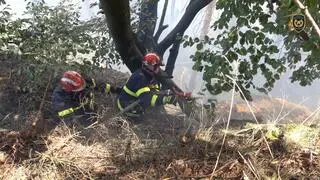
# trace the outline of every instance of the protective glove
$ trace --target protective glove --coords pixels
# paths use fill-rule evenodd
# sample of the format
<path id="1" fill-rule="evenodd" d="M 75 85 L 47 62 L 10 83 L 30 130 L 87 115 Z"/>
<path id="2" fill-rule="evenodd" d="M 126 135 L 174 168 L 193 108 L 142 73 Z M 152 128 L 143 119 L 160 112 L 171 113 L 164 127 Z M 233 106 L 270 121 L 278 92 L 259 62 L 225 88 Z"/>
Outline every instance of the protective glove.
<path id="1" fill-rule="evenodd" d="M 169 96 L 164 96 L 163 99 L 163 104 L 171 104 L 176 105 L 177 101 L 177 100 L 176 96 L 172 95 L 167 95 Z"/>
<path id="2" fill-rule="evenodd" d="M 93 92 L 89 91 L 88 91 L 85 96 L 80 98 L 79 101 L 80 106 L 79 107 L 89 110 L 94 110 L 95 108 L 95 96 Z"/>
<path id="3" fill-rule="evenodd" d="M 122 88 L 113 86 L 108 83 L 104 83 L 102 84 L 98 84 L 95 89 L 95 91 L 102 92 L 106 94 L 114 93 L 116 94 L 120 94 L 120 93 L 122 90 Z"/>
<path id="4" fill-rule="evenodd" d="M 163 90 L 155 92 L 155 94 L 160 95 L 169 96 L 174 95 L 173 91 L 169 89 L 167 90 Z"/>

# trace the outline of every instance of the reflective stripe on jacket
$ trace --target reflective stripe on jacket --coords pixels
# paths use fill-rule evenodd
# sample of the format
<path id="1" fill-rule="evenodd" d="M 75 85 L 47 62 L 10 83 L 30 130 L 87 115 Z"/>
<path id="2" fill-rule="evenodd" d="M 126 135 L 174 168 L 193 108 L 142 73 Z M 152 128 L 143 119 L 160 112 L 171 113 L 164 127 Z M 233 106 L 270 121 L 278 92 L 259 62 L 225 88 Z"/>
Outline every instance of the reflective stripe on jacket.
<path id="1" fill-rule="evenodd" d="M 80 109 L 82 107 L 77 107 L 73 108 L 69 108 L 64 110 L 59 111 L 58 114 L 59 117 L 64 117 L 70 114 L 71 114 L 76 111 Z"/>
<path id="2" fill-rule="evenodd" d="M 82 92 L 67 92 L 65 91 L 60 87 L 59 86 L 54 89 L 52 97 L 52 109 L 55 114 L 60 117 L 64 117 L 68 115 L 75 114 L 84 114 L 84 108 L 81 108 L 88 102 L 85 102 L 81 101 L 83 95 Z"/>
<path id="3" fill-rule="evenodd" d="M 135 71 L 131 76 L 127 82 L 119 96 L 119 104 L 123 107 L 125 107 L 129 105 L 133 102 L 138 99 L 140 99 L 140 104 L 143 108 L 144 109 L 151 106 L 152 107 L 160 105 L 162 105 L 163 97 L 162 95 L 158 95 L 154 93 L 156 86 L 159 90 L 159 83 L 148 74 L 143 71 L 142 69 Z"/>

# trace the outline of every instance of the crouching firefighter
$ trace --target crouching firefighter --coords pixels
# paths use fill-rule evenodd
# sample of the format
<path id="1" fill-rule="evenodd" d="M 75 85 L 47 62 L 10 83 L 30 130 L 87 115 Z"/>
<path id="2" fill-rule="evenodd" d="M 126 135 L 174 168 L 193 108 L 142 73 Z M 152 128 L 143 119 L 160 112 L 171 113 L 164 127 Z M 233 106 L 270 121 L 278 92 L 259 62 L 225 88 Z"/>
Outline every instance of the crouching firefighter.
<path id="1" fill-rule="evenodd" d="M 52 109 L 55 117 L 54 123 L 57 125 L 62 119 L 68 125 L 77 124 L 90 125 L 93 118 L 92 117 L 95 109 L 94 104 L 92 97 L 93 95 L 92 90 L 96 90 L 107 94 L 112 93 L 120 93 L 121 88 L 114 87 L 107 83 L 103 85 L 96 85 L 94 80 L 85 80 L 78 72 L 72 71 L 66 71 L 60 80 L 59 85 L 54 89 L 52 97 Z"/>
<path id="2" fill-rule="evenodd" d="M 119 96 L 117 101 L 117 105 L 120 110 L 120 113 L 128 117 L 129 120 L 137 121 L 148 107 L 153 107 L 162 105 L 167 104 L 176 104 L 177 100 L 175 96 L 169 92 L 165 93 L 160 91 L 160 85 L 157 81 L 155 77 L 160 71 L 160 66 L 163 65 L 158 55 L 154 53 L 147 53 L 144 57 L 142 65 L 142 68 L 134 72 L 130 77 L 126 84 L 123 88 Z"/>

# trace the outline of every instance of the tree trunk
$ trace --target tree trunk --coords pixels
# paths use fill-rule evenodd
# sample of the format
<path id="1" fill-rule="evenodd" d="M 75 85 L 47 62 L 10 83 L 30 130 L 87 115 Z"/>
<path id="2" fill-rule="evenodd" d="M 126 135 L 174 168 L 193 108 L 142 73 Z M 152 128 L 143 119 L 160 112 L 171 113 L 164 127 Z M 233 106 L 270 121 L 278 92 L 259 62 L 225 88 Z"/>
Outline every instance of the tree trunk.
<path id="1" fill-rule="evenodd" d="M 132 30 L 130 19 L 130 13 L 129 0 L 100 0 L 101 6 L 105 14 L 108 25 L 109 31 L 114 40 L 116 48 L 125 64 L 130 70 L 132 72 L 136 70 L 141 67 L 141 61 L 148 48 L 148 44 L 142 43 L 136 38 L 136 36 Z M 183 35 L 186 29 L 187 29 L 197 13 L 204 7 L 213 0 L 190 0 L 185 12 L 181 19 L 172 31 L 155 47 L 157 53 L 162 57 L 165 51 L 173 44 L 177 41 L 177 35 Z M 176 90 L 182 91 L 171 79 L 165 72 L 161 72 L 157 78 L 160 82 L 171 89 L 174 86 Z M 149 6 L 153 8 L 143 8 L 148 12 L 142 12 L 145 14 L 155 14 L 156 8 Z M 176 54 L 171 55 L 170 63 L 175 62 L 178 53 L 178 49 L 171 51 Z M 158 1 L 152 0 L 146 0 L 142 3 L 150 3 L 158 3 Z M 146 35 L 151 35 L 150 31 L 154 30 L 154 25 L 151 25 Z M 148 27 L 143 26 L 139 26 L 143 29 Z M 180 44 L 176 44 L 175 47 L 179 47 Z"/>
<path id="2" fill-rule="evenodd" d="M 136 70 L 141 67 L 141 60 L 145 52 L 145 48 L 141 45 L 140 46 L 132 30 L 130 19 L 130 15 L 129 0 L 122 0 L 118 1 L 112 0 L 101 0 L 100 2 L 106 17 L 107 22 L 110 33 L 114 40 L 116 48 L 125 64 L 130 70 L 132 73 Z"/>

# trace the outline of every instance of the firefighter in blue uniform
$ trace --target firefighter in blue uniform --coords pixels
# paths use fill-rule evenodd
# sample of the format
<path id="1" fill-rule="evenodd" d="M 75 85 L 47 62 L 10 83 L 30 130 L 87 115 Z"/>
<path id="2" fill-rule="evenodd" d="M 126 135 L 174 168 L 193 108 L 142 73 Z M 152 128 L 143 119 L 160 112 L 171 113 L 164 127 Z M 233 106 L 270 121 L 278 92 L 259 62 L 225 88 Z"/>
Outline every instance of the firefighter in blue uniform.
<path id="1" fill-rule="evenodd" d="M 131 76 L 122 90 L 117 101 L 117 105 L 120 110 L 122 110 L 134 102 L 139 100 L 139 105 L 124 113 L 129 119 L 135 120 L 139 119 L 144 112 L 148 107 L 153 107 L 162 105 L 167 104 L 176 104 L 176 98 L 173 94 L 167 93 L 160 93 L 159 88 L 160 90 L 160 85 L 155 78 L 156 74 L 159 73 L 162 63 L 158 55 L 154 53 L 147 53 L 144 57 L 142 65 L 142 68 L 134 72 Z"/>
<path id="2" fill-rule="evenodd" d="M 83 123 L 87 124 L 89 122 L 91 116 L 94 111 L 94 105 L 90 98 L 91 98 L 92 94 L 92 90 L 96 90 L 101 92 L 110 93 L 120 93 L 121 88 L 114 87 L 107 83 L 103 85 L 96 85 L 93 80 L 85 80 L 78 72 L 72 71 L 66 71 L 60 80 L 59 85 L 54 89 L 52 97 L 52 108 L 55 118 L 54 123 L 57 124 L 63 119 L 66 124 L 74 124 L 75 117 L 77 116 L 79 121 L 84 121 Z"/>

